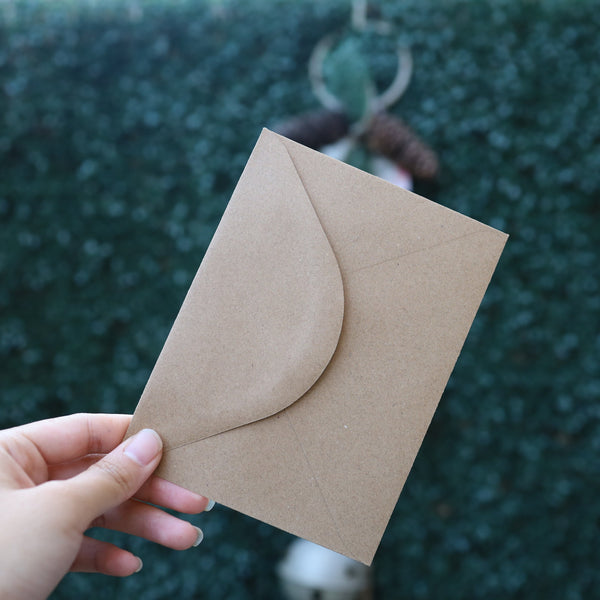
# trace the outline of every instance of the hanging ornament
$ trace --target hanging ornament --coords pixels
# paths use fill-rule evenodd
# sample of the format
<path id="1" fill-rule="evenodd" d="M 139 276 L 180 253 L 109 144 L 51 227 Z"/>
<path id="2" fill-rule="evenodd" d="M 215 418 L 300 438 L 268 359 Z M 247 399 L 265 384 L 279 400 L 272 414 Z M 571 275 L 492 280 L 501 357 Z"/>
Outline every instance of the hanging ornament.
<path id="1" fill-rule="evenodd" d="M 351 27 L 343 32 L 329 34 L 316 44 L 309 62 L 309 76 L 313 91 L 325 109 L 292 118 L 274 128 L 282 135 L 375 174 L 403 187 L 412 188 L 412 179 L 431 179 L 436 177 L 439 167 L 436 155 L 402 120 L 388 113 L 387 109 L 399 100 L 408 86 L 412 73 L 412 57 L 409 49 L 399 44 L 396 47 L 397 68 L 393 80 L 383 92 L 378 93 L 365 53 L 364 34 L 389 37 L 395 35 L 392 27 L 387 21 L 367 20 L 367 3 L 363 0 L 354 0 Z"/>
<path id="2" fill-rule="evenodd" d="M 337 141 L 347 135 L 349 131 L 350 123 L 347 116 L 344 112 L 325 109 L 312 112 L 290 119 L 276 127 L 277 132 L 286 137 L 313 149 L 317 149 Z"/>
<path id="3" fill-rule="evenodd" d="M 435 177 L 438 171 L 438 162 L 436 156 L 403 121 L 388 113 L 382 112 L 373 116 L 364 135 L 364 139 L 367 146 L 371 151 L 387 157 L 411 173 L 418 179 L 431 179 Z"/>

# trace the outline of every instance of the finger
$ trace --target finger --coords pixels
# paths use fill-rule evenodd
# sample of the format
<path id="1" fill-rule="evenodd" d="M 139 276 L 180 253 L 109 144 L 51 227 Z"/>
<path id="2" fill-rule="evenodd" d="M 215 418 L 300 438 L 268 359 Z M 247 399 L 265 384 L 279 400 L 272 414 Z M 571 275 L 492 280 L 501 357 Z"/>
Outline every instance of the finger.
<path id="1" fill-rule="evenodd" d="M 107 575 L 125 577 L 137 572 L 142 568 L 142 561 L 130 552 L 109 543 L 84 536 L 83 541 L 78 554 L 70 569 L 72 571 L 95 573 L 99 573 Z"/>
<path id="2" fill-rule="evenodd" d="M 92 453 L 106 453 L 111 451 L 122 441 L 131 420 L 131 415 L 105 414 L 75 414 L 36 422 L 8 430 L 18 435 L 22 435 L 35 445 L 48 466 L 73 460 Z"/>
<path id="3" fill-rule="evenodd" d="M 190 491 L 166 480 L 159 477 L 152 477 L 145 483 L 135 495 L 136 499 L 154 504 L 183 513 L 192 514 L 196 514 L 205 511 L 210 502 L 208 498 Z"/>
<path id="4" fill-rule="evenodd" d="M 161 478 L 153 476 L 135 493 L 135 498 L 144 502 L 148 502 L 169 509 L 189 514 L 197 514 L 207 509 L 210 503 L 209 499 Z M 62 480 L 71 478 L 81 473 L 104 457 L 105 455 L 96 454 L 86 456 L 78 460 L 49 467 L 48 478 L 54 480 Z"/>
<path id="5" fill-rule="evenodd" d="M 73 511 L 72 518 L 83 531 L 92 520 L 130 498 L 150 476 L 159 463 L 162 452 L 162 442 L 156 431 L 144 429 L 121 444 L 113 451 L 78 475 L 60 483 L 68 489 L 65 497 L 69 498 Z"/>
<path id="6" fill-rule="evenodd" d="M 49 466 L 48 469 L 48 480 L 65 480 L 80 474 L 106 456 L 106 454 L 91 454 L 72 461 Z"/>
<path id="7" fill-rule="evenodd" d="M 119 531 L 147 539 L 151 541 L 176 550 L 183 550 L 199 544 L 203 537 L 201 530 L 190 523 L 167 513 L 156 507 L 134 500 L 130 500 L 106 512 L 91 523 L 89 527 L 100 527 Z"/>

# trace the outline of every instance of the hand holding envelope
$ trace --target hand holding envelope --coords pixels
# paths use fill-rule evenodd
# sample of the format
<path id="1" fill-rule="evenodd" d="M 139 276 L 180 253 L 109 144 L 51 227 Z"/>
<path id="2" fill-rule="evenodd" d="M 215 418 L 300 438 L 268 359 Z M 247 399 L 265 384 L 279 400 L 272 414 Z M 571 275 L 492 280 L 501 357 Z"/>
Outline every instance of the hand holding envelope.
<path id="1" fill-rule="evenodd" d="M 129 434 L 149 426 L 160 432 L 165 444 L 164 458 L 156 474 L 234 509 L 363 562 L 370 564 L 506 241 L 507 235 L 264 129 L 247 164 L 150 377 L 135 413 Z"/>

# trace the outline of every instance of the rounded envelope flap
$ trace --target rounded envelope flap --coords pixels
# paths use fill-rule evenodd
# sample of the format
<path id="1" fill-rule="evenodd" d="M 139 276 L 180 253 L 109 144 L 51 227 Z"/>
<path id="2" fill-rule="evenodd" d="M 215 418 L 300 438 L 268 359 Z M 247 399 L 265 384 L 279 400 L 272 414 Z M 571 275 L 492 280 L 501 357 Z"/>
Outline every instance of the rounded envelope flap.
<path id="1" fill-rule="evenodd" d="M 163 438 L 167 449 L 190 443 L 271 416 L 298 400 L 320 377 L 335 351 L 342 326 L 344 303 L 342 279 L 335 255 L 287 150 L 276 135 L 264 130 L 256 145 L 175 322 L 143 394 L 134 420 L 152 421 Z"/>

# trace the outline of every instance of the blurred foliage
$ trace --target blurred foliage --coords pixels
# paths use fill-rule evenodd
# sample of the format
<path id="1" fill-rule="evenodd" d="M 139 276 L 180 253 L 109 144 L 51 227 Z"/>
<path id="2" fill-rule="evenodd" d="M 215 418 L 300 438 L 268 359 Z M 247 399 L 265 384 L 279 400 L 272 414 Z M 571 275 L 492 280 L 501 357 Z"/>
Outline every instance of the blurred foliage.
<path id="1" fill-rule="evenodd" d="M 443 170 L 437 186 L 417 191 L 512 235 L 376 557 L 374 573 L 378 598 L 526 598 L 571 599 L 600 597 L 598 529 L 600 524 L 600 281 L 598 264 L 600 199 L 600 13 L 597 2 L 388 0 L 376 4 L 382 18 L 390 19 L 413 52 L 416 72 L 404 98 L 394 109 L 439 153 Z M 316 107 L 304 69 L 312 48 L 322 36 L 348 22 L 348 2 L 285 1 L 51 3 L 30 0 L 0 3 L 0 355 L 2 363 L 1 427 L 75 411 L 132 411 L 180 304 L 261 127 Z M 213 513 L 193 519 L 207 532 L 201 547 L 182 554 L 104 532 L 145 558 L 144 571 L 124 581 L 74 573 L 59 586 L 55 598 L 277 598 L 274 564 L 289 541 L 288 535 L 219 507 Z M 387 51 L 374 60 L 378 81 L 393 74 L 396 57 Z"/>

